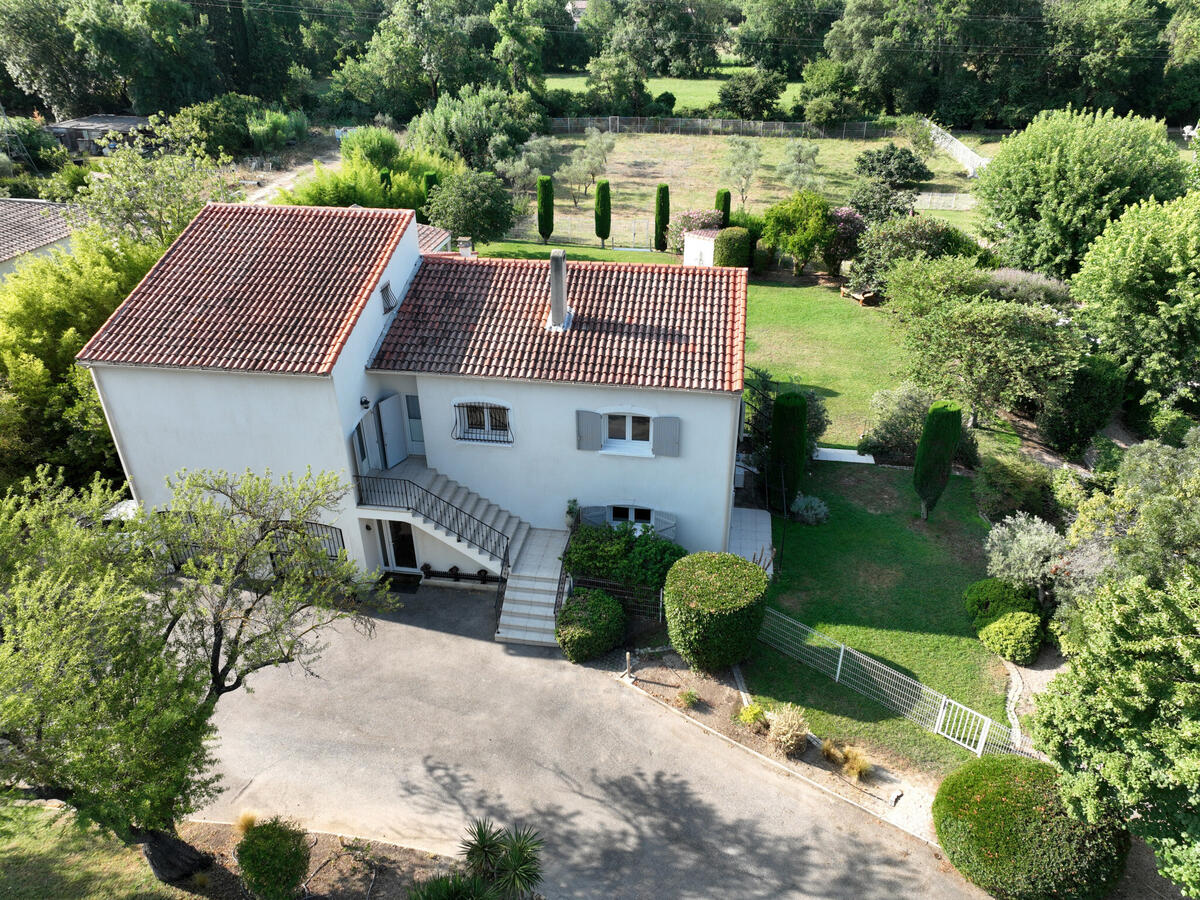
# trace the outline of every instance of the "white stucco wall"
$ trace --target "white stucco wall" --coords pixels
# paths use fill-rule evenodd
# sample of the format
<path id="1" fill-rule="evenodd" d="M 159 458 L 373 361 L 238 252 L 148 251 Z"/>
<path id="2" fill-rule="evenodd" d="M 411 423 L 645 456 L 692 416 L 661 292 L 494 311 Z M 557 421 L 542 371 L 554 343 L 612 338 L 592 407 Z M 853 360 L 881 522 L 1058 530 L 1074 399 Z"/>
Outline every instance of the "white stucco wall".
<path id="1" fill-rule="evenodd" d="M 678 516 L 677 540 L 690 550 L 723 550 L 727 541 L 740 397 L 734 395 L 417 375 L 424 426 L 427 464 L 539 528 L 561 528 L 567 500 L 575 497 L 582 505 L 630 504 L 660 510 Z M 578 408 L 598 412 L 628 412 L 651 416 L 678 416 L 681 420 L 680 456 L 650 458 L 576 449 L 576 415 Z M 455 402 L 482 400 L 509 406 L 513 444 L 481 444 L 452 439 Z M 386 387 L 390 376 L 377 376 Z"/>
<path id="2" fill-rule="evenodd" d="M 690 233 L 684 235 L 683 265 L 712 267 L 713 263 L 714 247 L 714 239 Z"/>
<path id="3" fill-rule="evenodd" d="M 58 241 L 52 242 L 41 247 L 0 262 L 0 279 L 17 269 L 20 264 L 35 257 L 48 255 L 54 250 L 59 249 L 70 252 L 71 246 L 71 238 L 67 237 Z"/>

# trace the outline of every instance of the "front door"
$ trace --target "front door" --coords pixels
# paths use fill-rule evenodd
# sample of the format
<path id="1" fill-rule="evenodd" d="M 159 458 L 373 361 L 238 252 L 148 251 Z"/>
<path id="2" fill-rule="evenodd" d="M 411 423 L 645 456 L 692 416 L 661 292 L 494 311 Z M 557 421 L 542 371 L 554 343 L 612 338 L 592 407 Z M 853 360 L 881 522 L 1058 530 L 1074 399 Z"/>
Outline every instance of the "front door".
<path id="1" fill-rule="evenodd" d="M 391 562 L 393 568 L 399 568 L 416 569 L 417 561 L 412 529 L 410 523 L 395 521 L 389 521 L 389 533 L 391 548 Z"/>
<path id="2" fill-rule="evenodd" d="M 418 395 L 408 394 L 404 397 L 407 423 L 408 429 L 407 440 L 410 453 L 418 455 L 425 455 L 422 417 Z"/>
<path id="3" fill-rule="evenodd" d="M 389 469 L 400 463 L 407 455 L 404 433 L 403 402 L 400 395 L 394 394 L 380 400 L 376 406 L 376 410 L 382 442 L 385 467 Z"/>

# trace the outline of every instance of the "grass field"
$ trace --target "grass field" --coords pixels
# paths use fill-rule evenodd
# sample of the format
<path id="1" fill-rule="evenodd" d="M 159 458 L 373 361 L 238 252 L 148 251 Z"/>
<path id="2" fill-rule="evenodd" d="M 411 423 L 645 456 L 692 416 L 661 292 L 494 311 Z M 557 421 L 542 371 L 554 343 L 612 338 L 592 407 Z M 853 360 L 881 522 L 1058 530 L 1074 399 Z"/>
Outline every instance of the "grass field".
<path id="1" fill-rule="evenodd" d="M 193 895 L 156 882 L 141 854 L 117 841 L 77 827 L 66 817 L 58 818 L 39 808 L 0 804 L 0 896 L 6 900 L 46 900 L 50 898 L 70 898 L 74 900 L 112 900 L 116 898 L 136 898 L 140 900 L 175 900 Z"/>
<path id="2" fill-rule="evenodd" d="M 824 396 L 832 422 L 820 443 L 831 446 L 853 447 L 866 426 L 869 400 L 875 391 L 896 385 L 902 378 L 903 354 L 887 313 L 878 308 L 865 308 L 840 295 L 836 288 L 756 281 L 750 287 L 747 316 L 747 364 L 768 369 L 777 380 L 794 378 Z"/>
<path id="3" fill-rule="evenodd" d="M 728 76 L 739 70 L 737 66 L 723 67 L 724 78 L 693 79 L 654 77 L 647 79 L 647 87 L 652 97 L 668 90 L 676 97 L 676 108 L 688 107 L 693 108 L 705 107 L 717 102 L 719 89 Z M 586 74 L 554 74 L 546 76 L 547 89 L 562 89 L 581 92 L 586 90 Z M 785 110 L 790 110 L 796 96 L 800 82 L 790 82 L 779 102 Z"/>
<path id="4" fill-rule="evenodd" d="M 655 191 L 660 182 L 669 185 L 673 212 L 712 207 L 718 187 L 734 189 L 734 209 L 740 208 L 740 200 L 730 179 L 723 174 L 729 138 L 720 135 L 619 134 L 609 158 L 607 174 L 612 193 L 613 237 L 619 246 L 647 246 L 653 216 Z M 854 173 L 854 159 L 864 150 L 882 146 L 886 140 L 845 140 L 817 139 L 819 189 L 835 204 L 845 203 L 859 178 Z M 789 195 L 792 190 L 776 175 L 788 142 L 787 138 L 758 138 L 763 153 L 759 172 L 747 195 L 746 209 L 759 212 Z M 557 233 L 576 238 L 594 234 L 593 200 L 590 194 L 575 207 L 564 185 L 556 184 L 555 224 Z M 973 183 L 961 167 L 945 154 L 937 154 L 928 162 L 935 176 L 919 190 L 968 193 Z M 560 164 L 585 139 L 579 135 L 563 136 Z"/>
<path id="5" fill-rule="evenodd" d="M 978 643 L 960 598 L 967 584 L 985 575 L 982 542 L 988 526 L 976 513 L 969 479 L 955 475 L 928 522 L 921 522 L 909 471 L 849 464 L 817 463 L 805 491 L 825 499 L 831 514 L 825 525 L 809 526 L 775 520 L 779 572 L 771 588 L 769 603 L 810 626 L 879 659 L 976 710 L 1003 722 L 1006 675 L 1000 661 Z M 805 707 L 814 734 L 867 743 L 939 774 L 967 757 L 967 753 L 807 667 L 766 648 L 744 667 L 750 691 L 769 702 L 790 701 Z"/>

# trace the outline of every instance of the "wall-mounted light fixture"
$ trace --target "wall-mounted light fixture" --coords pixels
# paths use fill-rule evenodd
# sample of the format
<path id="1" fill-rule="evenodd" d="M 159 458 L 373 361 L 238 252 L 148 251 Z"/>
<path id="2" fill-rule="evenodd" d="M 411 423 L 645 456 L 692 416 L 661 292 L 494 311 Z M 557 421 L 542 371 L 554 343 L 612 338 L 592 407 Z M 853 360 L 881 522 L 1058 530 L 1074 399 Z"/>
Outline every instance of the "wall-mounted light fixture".
<path id="1" fill-rule="evenodd" d="M 360 407 L 364 410 L 370 409 L 370 401 L 365 395 L 360 398 Z"/>

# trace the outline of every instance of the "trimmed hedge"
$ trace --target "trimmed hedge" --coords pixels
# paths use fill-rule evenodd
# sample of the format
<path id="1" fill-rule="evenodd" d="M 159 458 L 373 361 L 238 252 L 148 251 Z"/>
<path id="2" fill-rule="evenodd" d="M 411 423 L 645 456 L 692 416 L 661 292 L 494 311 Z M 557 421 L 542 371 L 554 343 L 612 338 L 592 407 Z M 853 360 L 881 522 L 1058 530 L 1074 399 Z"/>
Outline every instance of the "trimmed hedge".
<path id="1" fill-rule="evenodd" d="M 673 565 L 667 576 L 663 596 L 670 643 L 689 665 L 703 671 L 716 671 L 742 661 L 750 655 L 765 614 L 766 573 L 752 562 L 730 553 L 701 552 L 684 557 Z"/>
<path id="2" fill-rule="evenodd" d="M 960 440 L 962 429 L 961 405 L 953 401 L 939 400 L 932 403 L 927 414 L 923 430 L 916 449 L 914 469 L 914 488 L 921 501 L 922 518 L 927 520 L 929 512 L 933 510 L 948 482 L 954 457 Z"/>
<path id="3" fill-rule="evenodd" d="M 979 630 L 978 636 L 982 644 L 988 649 L 1002 658 L 1020 665 L 1027 665 L 1036 659 L 1044 639 L 1041 618 L 1035 612 L 1011 611 L 994 618 Z"/>
<path id="4" fill-rule="evenodd" d="M 306 832 L 278 816 L 247 828 L 235 852 L 243 883 L 252 894 L 261 900 L 292 900 L 308 872 L 310 853 Z"/>
<path id="5" fill-rule="evenodd" d="M 625 631 L 625 614 L 620 602 L 608 594 L 599 590 L 582 588 L 574 591 L 564 602 L 556 622 L 555 637 L 566 658 L 573 663 L 580 663 L 600 655 L 614 648 L 622 641 Z"/>
<path id="6" fill-rule="evenodd" d="M 721 228 L 728 227 L 730 223 L 731 205 L 731 190 L 723 188 L 716 191 L 715 208 L 722 212 L 722 217 Z"/>
<path id="7" fill-rule="evenodd" d="M 1109 892 L 1121 876 L 1129 846 L 1128 834 L 1119 822 L 1110 819 L 1093 825 L 1069 816 L 1057 790 L 1057 771 L 1046 763 L 1015 756 L 986 756 L 969 762 L 943 780 L 931 809 L 938 838 L 948 858 L 967 879 L 1001 900 L 1095 900 Z"/>
<path id="8" fill-rule="evenodd" d="M 688 553 L 683 547 L 649 531 L 637 532 L 627 523 L 616 527 L 581 525 L 576 531 L 562 558 L 564 568 L 569 574 L 579 577 L 587 576 L 652 588 L 656 591 L 662 588 L 669 570 L 676 561 Z"/>
<path id="9" fill-rule="evenodd" d="M 552 176 L 543 175 L 538 177 L 536 197 L 537 221 L 538 232 L 545 244 L 554 232 L 554 190 Z"/>
<path id="10" fill-rule="evenodd" d="M 670 208 L 669 187 L 666 183 L 657 185 L 655 201 L 654 236 L 654 250 L 662 252 L 667 250 L 667 233 L 670 217 Z"/>
<path id="11" fill-rule="evenodd" d="M 725 227 L 720 230 L 714 242 L 713 261 L 713 266 L 742 267 L 750 267 L 753 262 L 752 258 L 754 246 L 751 242 L 751 236 L 747 229 L 740 227 Z"/>
<path id="12" fill-rule="evenodd" d="M 1002 579 L 996 578 L 985 578 L 968 586 L 963 595 L 964 604 L 968 613 L 973 618 L 973 626 L 977 632 L 991 621 L 1007 613 L 1016 612 L 1024 612 L 1033 613 L 1037 611 L 1036 603 L 1030 590 L 1022 586 L 1016 586 Z"/>
<path id="13" fill-rule="evenodd" d="M 1080 368 L 1072 375 L 1050 385 L 1043 404 L 1035 419 L 1039 433 L 1053 449 L 1072 454 L 1082 453 L 1096 432 L 1105 426 L 1122 397 L 1125 379 L 1124 374 L 1114 362 L 1104 357 L 1093 356 L 1086 358 Z"/>

